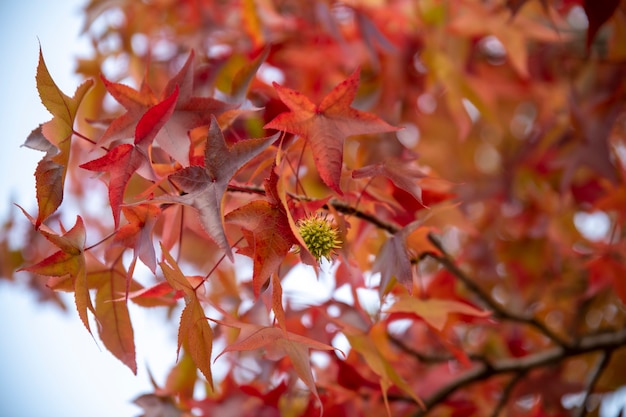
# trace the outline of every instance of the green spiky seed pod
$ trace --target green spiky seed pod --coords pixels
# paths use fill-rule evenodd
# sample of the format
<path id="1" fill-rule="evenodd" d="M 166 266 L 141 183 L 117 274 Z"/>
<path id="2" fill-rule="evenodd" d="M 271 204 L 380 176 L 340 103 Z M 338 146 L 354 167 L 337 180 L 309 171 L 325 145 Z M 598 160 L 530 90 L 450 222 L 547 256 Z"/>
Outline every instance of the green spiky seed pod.
<path id="1" fill-rule="evenodd" d="M 342 243 L 339 239 L 337 229 L 324 217 L 316 215 L 299 221 L 298 226 L 299 232 L 307 247 L 310 252 L 316 259 L 319 263 L 322 257 L 330 260 L 334 250 L 340 248 Z"/>

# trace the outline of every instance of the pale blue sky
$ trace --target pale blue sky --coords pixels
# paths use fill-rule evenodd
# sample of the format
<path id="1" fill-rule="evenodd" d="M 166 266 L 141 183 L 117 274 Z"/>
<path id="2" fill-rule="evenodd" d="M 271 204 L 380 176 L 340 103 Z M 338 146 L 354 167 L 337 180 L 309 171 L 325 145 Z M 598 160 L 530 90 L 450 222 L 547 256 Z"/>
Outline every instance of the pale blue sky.
<path id="1" fill-rule="evenodd" d="M 129 402 L 136 396 L 150 389 L 142 356 L 139 362 L 139 376 L 135 377 L 131 372 L 91 338 L 78 319 L 70 298 L 68 312 L 63 314 L 51 305 L 39 305 L 34 296 L 19 285 L 0 280 L 0 415 L 15 417 L 61 416 L 68 417 L 130 417 L 138 415 L 141 410 Z M 84 0 L 24 0 L 0 2 L 0 54 L 2 61 L 0 68 L 0 125 L 2 129 L 2 151 L 0 155 L 0 220 L 5 219 L 12 202 L 17 202 L 32 213 L 36 212 L 33 171 L 42 154 L 20 147 L 31 130 L 51 118 L 37 96 L 35 77 L 40 41 L 50 73 L 63 91 L 71 96 L 79 82 L 73 78 L 74 59 L 81 46 L 77 41 L 82 20 L 80 10 Z M 152 332 L 159 345 L 168 346 L 169 337 L 163 344 L 163 333 L 154 329 L 155 321 L 136 311 L 140 336 Z M 175 345 L 172 341 L 173 347 L 164 359 L 171 364 L 175 359 Z M 138 350 L 148 351 L 147 342 L 139 343 Z M 160 378 L 163 370 L 157 369 L 156 373 Z"/>

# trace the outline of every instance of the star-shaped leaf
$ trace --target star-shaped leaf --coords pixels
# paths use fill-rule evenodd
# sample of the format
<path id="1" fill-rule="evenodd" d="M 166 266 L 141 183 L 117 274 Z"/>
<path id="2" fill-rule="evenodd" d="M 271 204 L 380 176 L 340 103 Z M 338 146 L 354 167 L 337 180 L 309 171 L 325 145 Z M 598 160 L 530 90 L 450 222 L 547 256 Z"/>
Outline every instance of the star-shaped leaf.
<path id="1" fill-rule="evenodd" d="M 276 192 L 277 175 L 273 169 L 270 176 L 265 185 L 266 195 L 270 196 L 269 200 L 257 200 L 250 203 L 229 213 L 225 218 L 227 222 L 239 225 L 248 244 L 248 248 L 240 249 L 239 252 L 251 257 L 254 263 L 253 272 L 253 283 L 255 298 L 259 295 L 261 288 L 272 274 L 277 270 L 280 264 L 292 246 L 298 242 L 291 230 L 285 209 L 279 201 L 271 198 Z"/>
<path id="2" fill-rule="evenodd" d="M 354 73 L 338 85 L 325 96 L 318 106 L 313 103 L 301 93 L 279 85 L 273 84 L 281 100 L 292 111 L 280 114 L 263 127 L 267 129 L 276 129 L 292 133 L 303 137 L 311 147 L 316 166 L 324 183 L 341 195 L 340 181 L 343 159 L 343 146 L 344 140 L 347 136 L 363 134 L 387 132 L 399 130 L 373 114 L 355 109 L 350 106 L 356 96 L 359 80 L 359 68 Z"/>
<path id="3" fill-rule="evenodd" d="M 237 171 L 276 140 L 278 135 L 265 138 L 243 140 L 238 142 L 230 147 L 226 144 L 223 134 L 214 116 L 212 120 L 207 137 L 204 159 L 204 166 L 193 166 L 187 167 L 170 175 L 169 179 L 185 193 L 179 196 L 159 196 L 157 200 L 189 205 L 198 211 L 202 225 L 211 238 L 225 251 L 232 261 L 233 255 L 224 231 L 222 209 L 222 200 L 230 181 Z"/>
<path id="4" fill-rule="evenodd" d="M 188 131 L 197 127 L 209 124 L 211 116 L 218 114 L 234 106 L 210 97 L 199 97 L 193 96 L 193 89 L 194 73 L 193 69 L 194 55 L 192 50 L 184 65 L 179 71 L 168 83 L 161 95 L 163 99 L 171 96 L 174 90 L 179 90 L 173 113 L 155 136 L 156 143 L 171 156 L 185 166 L 189 166 L 189 157 L 190 143 L 188 135 Z M 148 86 L 144 83 L 138 91 L 125 85 L 111 82 L 103 77 L 103 81 L 109 93 L 126 109 L 125 113 L 114 119 L 99 141 L 100 145 L 104 146 L 116 140 L 121 140 L 131 138 L 138 122 L 147 109 L 156 104 L 158 100 Z"/>
<path id="5" fill-rule="evenodd" d="M 177 87 L 166 99 L 148 109 L 139 121 L 135 128 L 135 144 L 122 144 L 115 147 L 101 157 L 83 164 L 79 166 L 88 170 L 102 172 L 109 172 L 110 176 L 108 185 L 109 199 L 116 228 L 119 224 L 120 211 L 126 188 L 133 174 L 140 168 L 145 167 L 148 172 L 153 171 L 148 157 L 148 148 L 160 130 L 167 122 L 173 112 L 178 96 Z"/>

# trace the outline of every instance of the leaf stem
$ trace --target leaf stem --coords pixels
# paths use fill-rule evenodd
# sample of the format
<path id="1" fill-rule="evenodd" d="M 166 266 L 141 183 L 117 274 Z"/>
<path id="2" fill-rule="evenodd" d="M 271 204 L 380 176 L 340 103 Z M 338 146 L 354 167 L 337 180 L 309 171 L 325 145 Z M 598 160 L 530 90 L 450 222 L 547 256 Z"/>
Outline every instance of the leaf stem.
<path id="1" fill-rule="evenodd" d="M 101 244 L 115 235 L 118 231 L 117 229 L 116 229 L 106 236 L 99 241 L 83 249 L 83 252 L 86 252 Z"/>
<path id="2" fill-rule="evenodd" d="M 593 392 L 594 388 L 598 381 L 603 371 L 606 367 L 609 364 L 612 352 L 612 349 L 605 349 L 602 353 L 595 367 L 591 373 L 587 384 L 585 388 L 584 396 L 582 401 L 580 407 L 574 415 L 576 417 L 584 417 L 587 413 L 587 404 Z"/>
<path id="3" fill-rule="evenodd" d="M 77 131 L 73 129 L 72 132 L 74 135 L 96 146 L 97 142 L 89 138 Z M 108 149 L 102 148 L 106 150 Z"/>

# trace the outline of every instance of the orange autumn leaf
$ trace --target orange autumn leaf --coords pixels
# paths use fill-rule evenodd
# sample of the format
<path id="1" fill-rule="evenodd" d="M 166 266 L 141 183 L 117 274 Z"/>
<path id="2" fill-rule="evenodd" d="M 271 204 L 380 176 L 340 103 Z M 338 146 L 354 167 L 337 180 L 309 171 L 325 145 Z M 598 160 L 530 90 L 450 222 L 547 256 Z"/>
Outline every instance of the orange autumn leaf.
<path id="1" fill-rule="evenodd" d="M 181 314 L 178 335 L 178 355 L 182 346 L 189 353 L 197 367 L 202 373 L 211 387 L 213 388 L 213 378 L 211 368 L 211 358 L 213 339 L 213 332 L 197 295 L 196 289 L 201 283 L 197 283 L 195 279 L 186 277 L 180 269 L 177 263 L 165 248 L 161 245 L 164 261 L 159 264 L 171 288 L 185 292 L 186 305 Z"/>
<path id="2" fill-rule="evenodd" d="M 459 314 L 477 317 L 487 317 L 491 315 L 491 312 L 477 309 L 467 304 L 454 300 L 432 299 L 420 299 L 407 294 L 401 294 L 398 298 L 392 305 L 384 311 L 390 313 L 398 312 L 414 314 L 422 319 L 429 325 L 439 331 L 443 330 L 451 314 Z"/>
<path id="3" fill-rule="evenodd" d="M 42 103 L 53 116 L 52 120 L 40 126 L 40 132 L 50 144 L 45 155 L 37 166 L 35 173 L 37 198 L 39 211 L 35 224 L 37 227 L 58 209 L 63 199 L 65 179 L 69 161 L 71 140 L 75 120 L 80 104 L 93 84 L 93 80 L 86 80 L 76 90 L 73 97 L 69 97 L 62 92 L 51 77 L 46 65 L 40 47 L 39 54 L 39 62 L 36 75 L 37 87 Z M 25 145 L 29 146 L 28 140 Z"/>
<path id="4" fill-rule="evenodd" d="M 276 189 L 278 178 L 274 169 L 272 169 L 269 177 L 265 182 L 267 200 L 256 200 L 227 214 L 225 218 L 226 222 L 238 225 L 242 228 L 242 232 L 248 246 L 239 250 L 239 252 L 251 257 L 254 263 L 253 278 L 254 296 L 258 297 L 262 287 L 267 281 L 271 275 L 275 273 L 292 246 L 299 242 L 291 231 L 286 211 L 280 201 L 276 199 Z"/>

